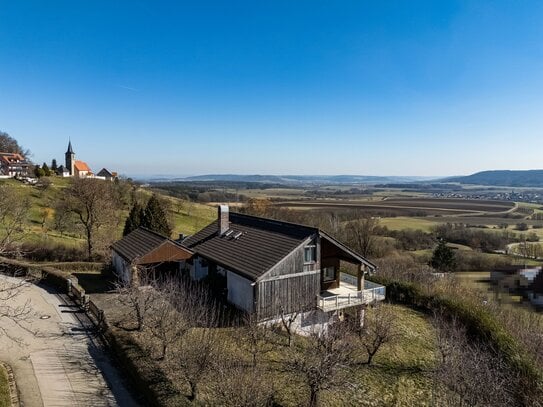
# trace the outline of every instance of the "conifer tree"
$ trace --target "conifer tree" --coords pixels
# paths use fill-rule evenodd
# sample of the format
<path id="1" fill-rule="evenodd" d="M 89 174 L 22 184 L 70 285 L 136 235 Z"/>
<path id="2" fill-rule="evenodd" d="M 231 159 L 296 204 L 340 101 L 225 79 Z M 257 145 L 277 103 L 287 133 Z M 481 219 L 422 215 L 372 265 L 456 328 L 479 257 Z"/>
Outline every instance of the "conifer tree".
<path id="1" fill-rule="evenodd" d="M 125 226 L 123 232 L 123 236 L 125 236 L 133 231 L 142 225 L 143 218 L 144 212 L 144 208 L 136 201 L 131 209 L 128 218 L 126 219 Z"/>
<path id="2" fill-rule="evenodd" d="M 47 164 L 44 162 L 42 166 L 42 170 L 44 171 L 45 176 L 50 176 L 51 174 L 51 172 Z"/>
<path id="3" fill-rule="evenodd" d="M 56 159 L 52 159 L 51 166 L 51 171 L 56 172 L 58 169 L 58 167 Z"/>
<path id="4" fill-rule="evenodd" d="M 447 246 L 445 241 L 441 240 L 435 250 L 434 250 L 432 258 L 430 262 L 430 266 L 440 271 L 446 272 L 450 272 L 456 270 L 456 261 L 455 254 L 451 248 Z"/>
<path id="5" fill-rule="evenodd" d="M 153 231 L 169 237 L 171 236 L 172 231 L 167 218 L 166 213 L 158 198 L 155 193 L 149 200 L 146 207 L 144 212 L 141 226 L 143 226 Z"/>
<path id="6" fill-rule="evenodd" d="M 38 165 L 37 164 L 34 168 L 34 174 L 36 178 L 40 178 L 46 175 L 43 169 Z"/>

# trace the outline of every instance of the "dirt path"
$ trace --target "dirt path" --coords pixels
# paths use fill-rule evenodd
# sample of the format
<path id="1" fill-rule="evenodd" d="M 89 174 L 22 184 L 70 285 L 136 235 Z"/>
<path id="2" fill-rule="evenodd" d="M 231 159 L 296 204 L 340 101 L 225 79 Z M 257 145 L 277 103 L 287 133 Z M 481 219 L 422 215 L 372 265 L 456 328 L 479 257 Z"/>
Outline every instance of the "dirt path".
<path id="1" fill-rule="evenodd" d="M 93 332 L 93 326 L 84 313 L 80 312 L 68 298 L 44 287 L 28 284 L 19 295 L 11 300 L 15 304 L 21 305 L 28 301 L 32 309 L 32 315 L 20 326 L 10 321 L 0 320 L 1 326 L 6 329 L 10 336 L 22 342 L 14 341 L 6 336 L 0 336 L 0 359 L 11 365 L 14 372 L 22 403 L 25 407 L 36 406 L 138 406 L 139 404 L 130 393 L 116 368 Z M 4 279 L 10 278 L 0 275 Z"/>

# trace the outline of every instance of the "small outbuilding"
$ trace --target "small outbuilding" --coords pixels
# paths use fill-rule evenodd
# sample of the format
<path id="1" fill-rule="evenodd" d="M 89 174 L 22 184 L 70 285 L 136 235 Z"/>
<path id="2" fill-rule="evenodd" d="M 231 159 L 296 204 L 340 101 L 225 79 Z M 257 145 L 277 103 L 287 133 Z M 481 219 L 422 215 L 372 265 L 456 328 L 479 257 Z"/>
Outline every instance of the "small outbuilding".
<path id="1" fill-rule="evenodd" d="M 113 244 L 111 247 L 112 251 L 112 262 L 118 277 L 125 282 L 130 283 L 137 279 L 142 272 L 155 275 L 159 274 L 177 274 L 186 261 L 192 258 L 193 254 L 192 250 L 187 248 L 167 237 L 142 227 L 140 227 Z"/>
<path id="2" fill-rule="evenodd" d="M 112 181 L 116 179 L 117 177 L 117 173 L 113 172 L 110 171 L 105 168 L 103 168 L 96 174 L 96 178 L 102 178 L 105 180 Z"/>

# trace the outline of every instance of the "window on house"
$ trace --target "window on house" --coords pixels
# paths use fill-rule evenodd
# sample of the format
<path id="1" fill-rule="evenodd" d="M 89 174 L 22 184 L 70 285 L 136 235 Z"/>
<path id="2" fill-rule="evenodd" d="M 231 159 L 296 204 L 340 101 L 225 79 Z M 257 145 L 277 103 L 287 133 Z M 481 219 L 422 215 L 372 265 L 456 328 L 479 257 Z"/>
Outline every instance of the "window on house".
<path id="1" fill-rule="evenodd" d="M 304 263 L 312 263 L 316 261 L 316 246 L 306 246 L 304 250 Z"/>
<path id="2" fill-rule="evenodd" d="M 335 267 L 331 266 L 332 267 L 325 267 L 323 270 L 323 281 L 332 281 L 336 279 Z"/>

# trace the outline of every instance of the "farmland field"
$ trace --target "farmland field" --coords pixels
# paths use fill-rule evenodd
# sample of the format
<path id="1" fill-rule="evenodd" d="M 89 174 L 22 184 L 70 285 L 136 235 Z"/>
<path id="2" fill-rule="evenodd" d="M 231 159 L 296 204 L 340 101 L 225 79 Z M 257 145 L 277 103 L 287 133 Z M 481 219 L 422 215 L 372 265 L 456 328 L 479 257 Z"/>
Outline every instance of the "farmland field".
<path id="1" fill-rule="evenodd" d="M 305 199 L 277 202 L 275 205 L 292 209 L 322 209 L 345 210 L 356 210 L 383 216 L 421 216 L 488 215 L 506 214 L 516 208 L 514 202 L 458 199 L 414 198 L 408 199 L 391 198 L 387 199 L 367 201 L 357 200 L 303 200 Z"/>

